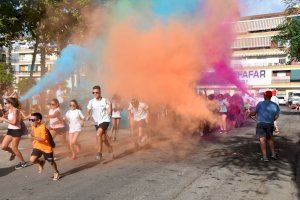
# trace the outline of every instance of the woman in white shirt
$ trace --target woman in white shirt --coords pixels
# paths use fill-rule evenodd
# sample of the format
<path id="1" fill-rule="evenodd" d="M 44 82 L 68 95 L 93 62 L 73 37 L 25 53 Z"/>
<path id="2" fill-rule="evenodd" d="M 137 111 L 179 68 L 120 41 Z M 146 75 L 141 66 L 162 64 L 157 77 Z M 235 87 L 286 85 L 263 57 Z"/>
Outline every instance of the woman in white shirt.
<path id="1" fill-rule="evenodd" d="M 120 97 L 118 95 L 114 95 L 111 102 L 112 102 L 112 121 L 111 136 L 115 142 L 117 139 L 117 137 L 120 125 L 121 119 L 121 114 L 122 110 Z"/>
<path id="2" fill-rule="evenodd" d="M 70 110 L 67 111 L 66 116 L 66 120 L 68 121 L 69 125 L 69 142 L 70 148 L 72 155 L 71 159 L 73 160 L 77 159 L 77 156 L 80 152 L 80 148 L 82 146 L 78 143 L 78 139 L 81 132 L 84 124 L 83 122 L 85 118 L 84 117 L 81 111 L 81 109 L 77 101 L 75 100 L 71 100 L 69 104 Z"/>

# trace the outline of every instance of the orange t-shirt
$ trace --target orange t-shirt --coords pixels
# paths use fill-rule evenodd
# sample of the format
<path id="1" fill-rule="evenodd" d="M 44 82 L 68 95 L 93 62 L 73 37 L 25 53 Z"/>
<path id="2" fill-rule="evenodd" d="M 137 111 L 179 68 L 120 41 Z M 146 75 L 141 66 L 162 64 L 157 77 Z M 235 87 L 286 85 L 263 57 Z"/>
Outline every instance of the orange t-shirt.
<path id="1" fill-rule="evenodd" d="M 46 140 L 43 142 L 42 142 L 35 140 L 33 142 L 33 147 L 34 149 L 38 149 L 46 153 L 50 153 L 54 151 L 53 150 L 49 142 L 49 139 L 48 132 L 44 124 L 42 124 L 37 127 L 32 126 L 33 134 L 34 132 L 34 137 L 38 137 Z"/>

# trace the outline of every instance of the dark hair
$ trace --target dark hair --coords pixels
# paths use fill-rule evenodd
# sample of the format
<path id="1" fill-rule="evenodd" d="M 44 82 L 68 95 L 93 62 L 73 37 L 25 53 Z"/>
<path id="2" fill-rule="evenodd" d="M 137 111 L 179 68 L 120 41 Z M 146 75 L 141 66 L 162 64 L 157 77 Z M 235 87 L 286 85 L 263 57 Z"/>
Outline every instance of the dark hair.
<path id="1" fill-rule="evenodd" d="M 98 85 L 95 86 L 91 89 L 95 90 L 93 89 L 101 90 L 101 87 Z"/>
<path id="2" fill-rule="evenodd" d="M 58 99 L 55 98 L 50 101 L 53 102 L 51 101 L 55 102 L 58 106 L 59 108 L 60 106 Z"/>
<path id="3" fill-rule="evenodd" d="M 77 109 L 81 110 L 81 106 L 78 104 L 77 100 L 74 99 L 70 101 L 70 103 L 73 102 L 75 104 L 76 108 Z"/>
<path id="4" fill-rule="evenodd" d="M 14 107 L 18 109 L 20 108 L 20 104 L 17 98 L 10 97 L 5 100 L 12 105 Z"/>
<path id="5" fill-rule="evenodd" d="M 38 120 L 42 120 L 42 118 L 43 118 L 41 113 L 35 112 L 37 113 L 32 113 L 31 116 L 33 116 L 37 118 Z"/>

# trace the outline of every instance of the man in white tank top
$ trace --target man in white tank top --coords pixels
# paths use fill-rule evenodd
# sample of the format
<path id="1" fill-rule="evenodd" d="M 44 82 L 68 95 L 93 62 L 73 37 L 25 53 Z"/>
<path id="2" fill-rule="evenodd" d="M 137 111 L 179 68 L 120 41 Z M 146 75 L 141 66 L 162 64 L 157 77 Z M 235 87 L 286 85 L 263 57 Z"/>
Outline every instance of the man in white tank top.
<path id="1" fill-rule="evenodd" d="M 95 127 L 97 132 L 96 140 L 97 138 L 97 149 L 98 151 L 96 156 L 96 160 L 100 160 L 104 157 L 102 156 L 103 150 L 103 143 L 105 143 L 109 150 L 109 152 L 112 159 L 113 157 L 113 150 L 107 138 L 107 130 L 109 126 L 112 113 L 112 106 L 109 100 L 101 96 L 101 90 L 100 86 L 95 86 L 93 87 L 93 91 L 92 93 L 94 97 L 93 99 L 89 101 L 87 108 L 87 115 L 86 119 L 89 120 L 91 116 L 92 116 L 95 123 Z"/>

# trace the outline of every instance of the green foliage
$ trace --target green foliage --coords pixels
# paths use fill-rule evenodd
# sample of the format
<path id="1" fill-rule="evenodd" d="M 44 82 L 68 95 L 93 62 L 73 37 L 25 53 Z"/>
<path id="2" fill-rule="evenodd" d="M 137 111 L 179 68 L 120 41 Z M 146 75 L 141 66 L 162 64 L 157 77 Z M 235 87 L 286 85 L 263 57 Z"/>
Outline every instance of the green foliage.
<path id="1" fill-rule="evenodd" d="M 283 49 L 288 54 L 290 61 L 296 60 L 300 62 L 300 17 L 298 16 L 289 17 L 291 16 L 287 17 L 284 23 L 278 27 L 279 31 L 280 31 L 279 34 L 273 37 L 273 41 L 281 45 L 278 46 Z M 286 0 L 284 1 L 287 5 L 287 9 L 286 11 L 288 15 L 291 15 L 296 14 L 299 12 L 295 6 L 300 3 L 300 0 Z"/>
<path id="2" fill-rule="evenodd" d="M 14 79 L 13 75 L 10 71 L 10 70 L 9 66 L 3 63 L 0 63 L 0 87 L 1 91 L 8 86 L 12 86 Z"/>
<path id="3" fill-rule="evenodd" d="M 32 79 L 28 78 L 24 78 L 20 80 L 18 84 L 17 82 L 17 85 L 16 85 L 21 94 L 23 94 L 28 91 L 31 87 L 35 85 L 36 81 Z"/>

